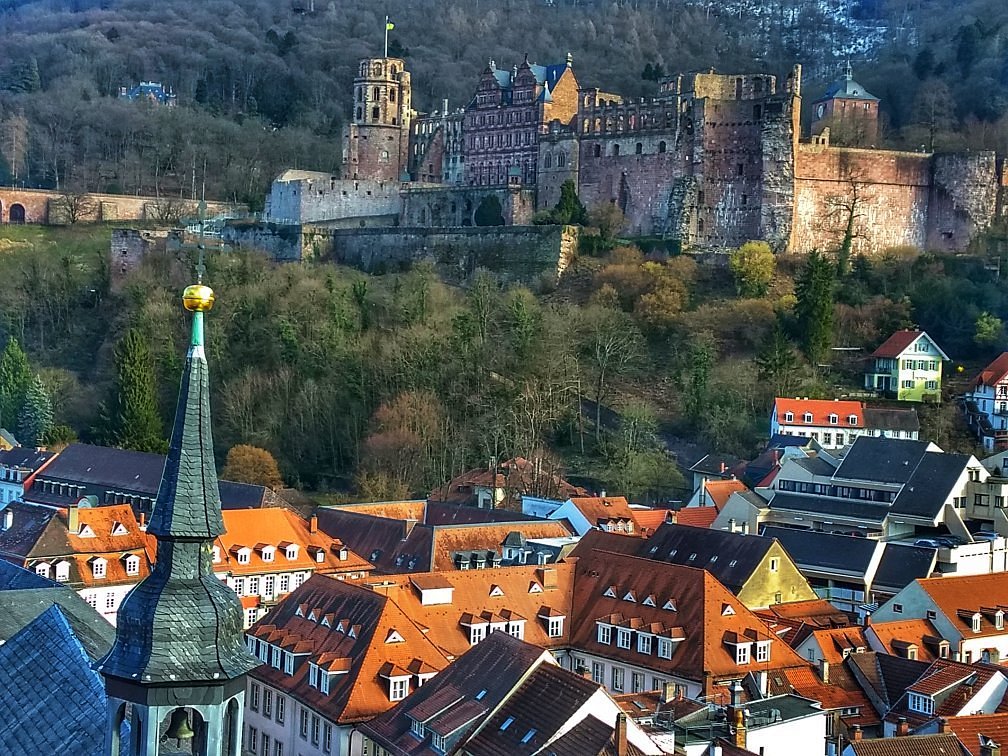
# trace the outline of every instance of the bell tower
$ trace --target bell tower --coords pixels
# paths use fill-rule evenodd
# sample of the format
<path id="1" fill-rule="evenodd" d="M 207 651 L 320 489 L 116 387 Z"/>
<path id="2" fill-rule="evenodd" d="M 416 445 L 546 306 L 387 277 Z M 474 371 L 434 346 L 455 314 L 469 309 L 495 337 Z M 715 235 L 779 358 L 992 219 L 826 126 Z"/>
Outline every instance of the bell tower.
<path id="1" fill-rule="evenodd" d="M 115 644 L 96 667 L 104 678 L 109 705 L 104 756 L 161 756 L 171 738 L 171 753 L 190 753 L 201 756 L 240 756 L 246 673 L 260 662 L 246 650 L 239 598 L 213 574 L 212 541 L 224 532 L 213 451 L 210 417 L 208 368 L 204 351 L 204 315 L 213 306 L 214 296 L 210 287 L 199 285 L 186 288 L 182 303 L 192 314 L 192 337 L 182 378 L 168 456 L 147 532 L 157 539 L 157 558 L 152 572 L 129 593 L 118 610 Z M 129 735 L 124 734 L 123 722 L 129 723 Z"/>
<path id="2" fill-rule="evenodd" d="M 407 167 L 410 129 L 412 116 L 410 75 L 403 59 L 385 57 L 360 60 L 358 73 L 354 80 L 352 120 L 344 133 L 343 179 L 370 179 L 382 181 L 398 181 Z"/>

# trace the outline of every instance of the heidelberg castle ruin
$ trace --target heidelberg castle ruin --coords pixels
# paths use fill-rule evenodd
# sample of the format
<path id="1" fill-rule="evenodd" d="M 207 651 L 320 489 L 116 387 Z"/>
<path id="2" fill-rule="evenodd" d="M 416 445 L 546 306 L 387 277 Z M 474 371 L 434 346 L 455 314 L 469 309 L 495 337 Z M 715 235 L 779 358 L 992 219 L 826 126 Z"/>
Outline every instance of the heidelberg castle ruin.
<path id="1" fill-rule="evenodd" d="M 869 145 L 877 133 L 878 101 L 847 74 L 813 104 L 812 138 L 800 140 L 801 67 L 796 65 L 781 87 L 773 75 L 696 73 L 667 78 L 653 100 L 633 100 L 578 85 L 570 54 L 563 63 L 541 66 L 527 61 L 506 70 L 489 62 L 466 109 L 419 114 L 412 109 L 410 75 L 402 58 L 372 58 L 361 61 L 354 83 L 352 119 L 344 134 L 343 176 L 291 170 L 274 180 L 262 220 L 277 225 L 352 229 L 366 227 L 456 228 L 478 224 L 527 225 L 535 211 L 553 207 L 564 181 L 571 180 L 586 207 L 616 203 L 625 216 L 624 233 L 665 237 L 685 249 L 731 248 L 753 239 L 767 240 L 777 252 L 837 247 L 850 215 L 854 215 L 855 249 L 870 253 L 899 245 L 958 251 L 1005 213 L 1008 173 L 1004 160 L 991 152 L 940 154 L 831 146 L 830 133 L 858 132 Z"/>

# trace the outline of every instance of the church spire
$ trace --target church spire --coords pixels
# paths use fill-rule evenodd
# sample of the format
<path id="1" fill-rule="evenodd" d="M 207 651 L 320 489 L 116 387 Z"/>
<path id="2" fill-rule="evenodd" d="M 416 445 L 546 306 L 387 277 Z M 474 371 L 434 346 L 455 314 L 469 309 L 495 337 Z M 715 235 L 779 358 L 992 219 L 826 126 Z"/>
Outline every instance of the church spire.
<path id="1" fill-rule="evenodd" d="M 126 702 L 132 704 L 130 719 L 134 756 L 160 756 L 162 735 L 170 727 L 187 731 L 195 740 L 192 752 L 214 756 L 238 756 L 246 673 L 260 662 L 245 649 L 241 604 L 236 594 L 213 574 L 213 540 L 224 531 L 214 461 L 210 421 L 209 376 L 204 349 L 204 316 L 214 303 L 212 289 L 199 283 L 184 290 L 183 303 L 192 314 L 192 336 L 182 380 L 168 456 L 148 530 L 157 540 L 157 557 L 152 572 L 126 596 L 118 612 L 115 645 L 97 665 L 106 682 L 109 705 L 109 720 L 105 754 L 118 754 Z"/>

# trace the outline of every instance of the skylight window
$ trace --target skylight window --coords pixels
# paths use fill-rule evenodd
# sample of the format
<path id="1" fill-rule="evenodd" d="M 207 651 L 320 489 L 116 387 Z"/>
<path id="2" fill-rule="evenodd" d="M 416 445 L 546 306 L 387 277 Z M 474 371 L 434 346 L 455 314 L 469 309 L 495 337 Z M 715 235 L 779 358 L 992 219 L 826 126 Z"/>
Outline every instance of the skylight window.
<path id="1" fill-rule="evenodd" d="M 523 737 L 521 740 L 521 744 L 527 744 L 534 737 L 536 733 L 536 729 L 530 729 Z"/>
<path id="2" fill-rule="evenodd" d="M 514 717 L 507 717 L 503 723 L 500 726 L 499 731 L 503 731 L 507 730 L 514 721 Z"/>
<path id="3" fill-rule="evenodd" d="M 487 694 L 487 690 L 485 689 L 481 689 L 476 695 L 474 699 L 478 701 L 483 700 Z"/>

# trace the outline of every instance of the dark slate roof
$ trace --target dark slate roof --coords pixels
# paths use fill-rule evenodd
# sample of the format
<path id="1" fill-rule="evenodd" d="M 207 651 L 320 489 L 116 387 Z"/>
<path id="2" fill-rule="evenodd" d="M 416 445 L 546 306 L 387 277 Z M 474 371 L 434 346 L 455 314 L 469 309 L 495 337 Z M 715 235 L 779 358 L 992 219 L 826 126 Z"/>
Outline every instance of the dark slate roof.
<path id="1" fill-rule="evenodd" d="M 0 592 L 4 591 L 54 587 L 56 583 L 10 562 L 0 559 Z"/>
<path id="2" fill-rule="evenodd" d="M 768 504 L 771 509 L 813 514 L 853 518 L 877 523 L 881 523 L 889 512 L 889 505 L 882 503 L 866 501 L 834 498 L 823 496 L 790 493 L 777 491 Z"/>
<path id="3" fill-rule="evenodd" d="M 782 434 L 778 433 L 771 436 L 767 445 L 766 449 L 784 449 L 790 447 L 795 447 L 802 448 L 808 445 L 810 441 L 809 437 L 796 436 L 788 434 Z"/>
<path id="4" fill-rule="evenodd" d="M 900 440 L 883 437 L 858 436 L 836 471 L 835 477 L 839 478 L 887 483 L 906 483 L 926 453 L 929 444 L 925 441 Z"/>
<path id="5" fill-rule="evenodd" d="M 773 538 L 753 534 L 747 535 L 684 525 L 667 523 L 660 526 L 650 538 L 640 541 L 636 556 L 679 565 L 705 569 L 736 594 L 752 576 L 773 545 Z M 601 549 L 609 550 L 602 544 Z"/>
<path id="6" fill-rule="evenodd" d="M 167 459 L 147 532 L 157 539 L 158 558 L 154 570 L 127 594 L 118 612 L 116 641 L 111 651 L 98 665 L 103 674 L 142 684 L 217 683 L 238 678 L 260 663 L 247 650 L 243 633 L 243 610 L 238 596 L 215 576 L 209 557 L 211 540 L 224 532 L 213 453 L 209 396 L 209 372 L 203 346 L 203 312 L 193 313 L 192 339 L 185 364 Z"/>
<path id="7" fill-rule="evenodd" d="M 952 494 L 952 490 L 959 477 L 963 474 L 970 459 L 969 455 L 932 452 L 928 452 L 923 457 L 915 470 L 892 504 L 890 511 L 895 514 L 922 518 L 933 521 L 941 512 L 947 498 Z"/>
<path id="8" fill-rule="evenodd" d="M 105 503 L 105 491 L 112 490 L 139 496 L 153 497 L 157 494 L 165 466 L 166 456 L 158 454 L 79 443 L 66 446 L 35 480 L 30 492 L 31 501 L 61 506 L 74 502 L 79 498 L 41 492 L 40 479 L 83 486 L 85 495 L 95 495 L 101 503 Z M 262 506 L 266 489 L 261 486 L 219 480 L 220 497 L 227 508 L 250 508 Z"/>
<path id="9" fill-rule="evenodd" d="M 394 574 L 412 572 L 426 572 L 432 570 L 434 530 L 431 525 L 415 524 L 404 539 L 406 525 L 403 521 L 344 510 L 338 507 L 319 507 L 316 513 L 320 529 L 328 535 L 343 541 L 347 547 L 373 564 L 378 574 Z"/>
<path id="10" fill-rule="evenodd" d="M 904 694 L 906 689 L 920 678 L 930 666 L 928 662 L 913 660 L 878 652 L 866 652 L 849 655 L 845 662 L 853 673 L 854 678 L 871 700 L 878 713 L 885 716 Z"/>
<path id="11" fill-rule="evenodd" d="M 916 409 L 911 408 L 872 407 L 866 406 L 864 410 L 865 424 L 868 428 L 905 431 L 919 431 L 920 425 Z"/>
<path id="12" fill-rule="evenodd" d="M 900 591 L 916 579 L 927 577 L 934 571 L 937 559 L 937 550 L 933 548 L 916 547 L 891 543 L 887 543 L 885 547 L 873 580 L 873 588 L 891 589 L 894 593 Z"/>
<path id="13" fill-rule="evenodd" d="M 846 77 L 833 83 L 829 86 L 821 99 L 825 100 L 834 99 L 849 99 L 871 101 L 878 101 L 878 98 L 871 94 L 861 85 L 850 77 Z"/>
<path id="14" fill-rule="evenodd" d="M 777 539 L 800 568 L 815 568 L 844 571 L 865 574 L 878 544 L 872 539 L 845 536 L 813 531 L 771 526 L 766 526 L 763 530 L 763 535 Z"/>
<path id="15" fill-rule="evenodd" d="M 59 607 L 51 606 L 0 647 L 0 710 L 5 713 L 5 731 L 3 737 L 3 752 L 10 754 L 96 754 L 102 751 L 106 722 L 106 698 L 102 679 L 91 669 L 91 661 Z"/>
<path id="16" fill-rule="evenodd" d="M 64 616 L 69 622 L 77 639 L 92 659 L 98 659 L 108 651 L 114 640 L 114 628 L 93 608 L 73 590 L 65 586 L 54 586 L 50 587 L 0 591 L 0 643 L 15 635 L 42 613 L 55 605 L 59 606 Z"/>
<path id="17" fill-rule="evenodd" d="M 600 687 L 597 683 L 552 664 L 541 664 L 501 706 L 474 737 L 466 745 L 467 752 L 484 756 L 529 756 L 540 751 L 561 729 Z M 514 721 L 503 731 L 501 725 L 508 717 Z"/>
<path id="18" fill-rule="evenodd" d="M 836 469 L 833 464 L 822 458 L 815 456 L 813 457 L 797 458 L 793 459 L 796 464 L 812 474 L 825 477 L 831 476 L 835 473 Z"/>
<path id="19" fill-rule="evenodd" d="M 0 451 L 0 465 L 28 469 L 34 471 L 39 469 L 43 464 L 54 456 L 54 452 L 43 451 L 30 447 L 23 447 L 17 446 L 11 449 Z"/>
<path id="20" fill-rule="evenodd" d="M 45 507 L 17 502 L 10 502 L 5 509 L 12 517 L 11 526 L 5 530 L 0 530 L 0 556 L 9 560 L 22 562 L 39 542 L 50 525 L 57 517 L 57 510 Z"/>
<path id="21" fill-rule="evenodd" d="M 424 522 L 428 525 L 447 525 L 485 523 L 523 522 L 533 521 L 540 518 L 514 511 L 505 509 L 491 509 L 441 502 L 430 501 L 426 502 Z"/>
<path id="22" fill-rule="evenodd" d="M 411 717 L 426 722 L 432 718 L 463 706 L 476 712 L 472 705 L 477 703 L 484 711 L 473 725 L 478 724 L 510 694 L 543 654 L 544 650 L 503 633 L 493 633 L 459 657 L 445 669 L 398 704 L 359 728 L 395 756 L 432 756 L 440 752 L 433 750 L 429 734 L 422 741 L 411 735 Z M 454 743 L 460 741 L 464 732 L 452 738 Z"/>

